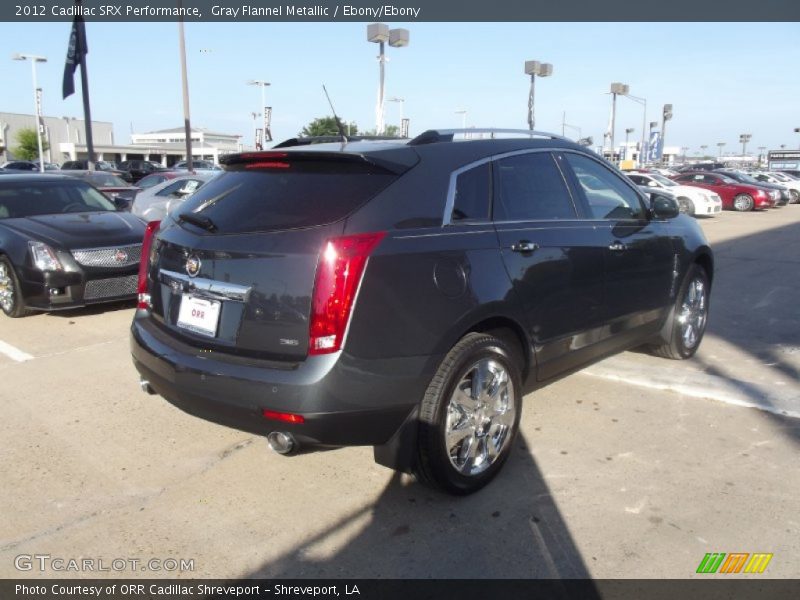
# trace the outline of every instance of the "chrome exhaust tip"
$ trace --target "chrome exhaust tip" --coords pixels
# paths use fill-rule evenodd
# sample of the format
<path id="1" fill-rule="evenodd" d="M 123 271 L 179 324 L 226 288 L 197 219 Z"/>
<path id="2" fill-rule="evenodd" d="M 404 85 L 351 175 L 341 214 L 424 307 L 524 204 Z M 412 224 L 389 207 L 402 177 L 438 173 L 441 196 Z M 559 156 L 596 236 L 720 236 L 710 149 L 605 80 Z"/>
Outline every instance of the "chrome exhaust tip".
<path id="1" fill-rule="evenodd" d="M 149 381 L 142 378 L 139 383 L 141 390 L 146 393 L 150 395 L 155 395 L 156 393 L 154 389 L 151 386 Z"/>
<path id="2" fill-rule="evenodd" d="M 267 441 L 270 449 L 279 454 L 286 455 L 293 453 L 299 446 L 299 445 L 292 434 L 287 432 L 272 432 L 267 435 Z"/>

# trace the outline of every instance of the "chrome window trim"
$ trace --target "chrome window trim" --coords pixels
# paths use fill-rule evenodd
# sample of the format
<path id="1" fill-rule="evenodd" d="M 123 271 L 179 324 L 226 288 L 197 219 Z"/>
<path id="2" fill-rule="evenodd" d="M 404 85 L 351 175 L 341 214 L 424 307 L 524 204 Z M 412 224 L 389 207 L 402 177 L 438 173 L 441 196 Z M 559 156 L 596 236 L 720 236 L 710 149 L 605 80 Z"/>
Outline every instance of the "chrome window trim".
<path id="1" fill-rule="evenodd" d="M 486 157 L 463 166 L 458 169 L 451 172 L 446 203 L 444 211 L 442 226 L 444 227 L 455 224 L 452 221 L 452 213 L 454 206 L 456 187 L 456 183 L 458 176 L 467 171 L 493 161 L 520 155 L 545 152 L 550 153 L 562 150 L 551 148 L 536 148 L 511 151 L 493 155 Z M 490 218 L 485 221 L 475 221 L 471 224 L 497 223 Z M 491 196 L 488 201 L 491 203 L 493 199 Z"/>

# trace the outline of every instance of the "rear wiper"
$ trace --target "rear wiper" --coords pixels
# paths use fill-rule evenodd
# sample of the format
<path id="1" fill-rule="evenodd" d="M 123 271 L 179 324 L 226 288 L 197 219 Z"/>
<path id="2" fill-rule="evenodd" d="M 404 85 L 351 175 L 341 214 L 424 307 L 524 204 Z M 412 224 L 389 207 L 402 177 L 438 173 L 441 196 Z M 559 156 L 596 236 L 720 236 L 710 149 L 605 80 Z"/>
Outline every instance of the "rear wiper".
<path id="1" fill-rule="evenodd" d="M 178 220 L 187 222 L 202 228 L 210 232 L 216 231 L 217 227 L 211 219 L 205 216 L 202 216 L 191 213 L 180 213 L 178 216 Z"/>

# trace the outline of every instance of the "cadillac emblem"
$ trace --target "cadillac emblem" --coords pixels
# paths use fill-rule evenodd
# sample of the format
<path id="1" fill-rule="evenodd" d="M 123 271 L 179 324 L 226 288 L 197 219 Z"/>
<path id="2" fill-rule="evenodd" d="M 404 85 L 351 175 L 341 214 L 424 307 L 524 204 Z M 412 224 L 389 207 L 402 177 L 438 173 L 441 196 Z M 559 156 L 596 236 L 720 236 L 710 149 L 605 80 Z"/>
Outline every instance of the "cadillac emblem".
<path id="1" fill-rule="evenodd" d="M 189 276 L 194 277 L 199 273 L 201 266 L 201 261 L 196 255 L 192 255 L 188 257 L 185 266 L 185 270 Z"/>
<path id="2" fill-rule="evenodd" d="M 121 264 L 128 262 L 129 256 L 126 251 L 122 249 L 118 249 L 114 255 L 114 260 L 116 263 Z"/>

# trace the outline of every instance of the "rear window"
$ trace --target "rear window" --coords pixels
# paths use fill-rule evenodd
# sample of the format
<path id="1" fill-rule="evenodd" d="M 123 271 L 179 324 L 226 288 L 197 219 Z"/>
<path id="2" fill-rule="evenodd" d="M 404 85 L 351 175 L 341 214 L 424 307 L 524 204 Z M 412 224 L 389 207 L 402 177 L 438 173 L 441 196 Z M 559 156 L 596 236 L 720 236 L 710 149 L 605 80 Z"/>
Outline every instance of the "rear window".
<path id="1" fill-rule="evenodd" d="M 332 161 L 304 161 L 292 163 L 279 162 L 268 168 L 249 169 L 252 165 L 237 165 L 236 169 L 222 174 L 207 183 L 183 204 L 179 213 L 193 213 L 211 220 L 219 233 L 246 233 L 301 228 L 332 223 L 347 216 L 396 179 L 397 175 L 370 164 Z"/>

